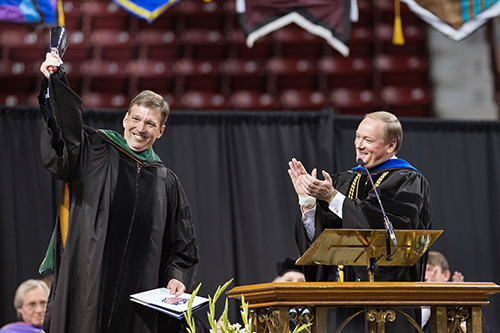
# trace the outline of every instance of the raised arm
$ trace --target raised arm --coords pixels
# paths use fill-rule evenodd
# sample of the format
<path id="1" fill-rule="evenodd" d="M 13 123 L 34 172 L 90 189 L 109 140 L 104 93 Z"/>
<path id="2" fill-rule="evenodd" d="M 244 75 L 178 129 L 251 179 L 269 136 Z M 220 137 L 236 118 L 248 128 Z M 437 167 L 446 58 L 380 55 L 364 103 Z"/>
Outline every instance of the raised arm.
<path id="1" fill-rule="evenodd" d="M 82 111 L 81 100 L 70 88 L 66 79 L 62 61 L 56 54 L 48 52 L 40 70 L 44 77 L 41 83 L 41 89 L 39 97 L 40 106 L 45 121 L 42 133 L 42 156 L 44 165 L 55 177 L 64 181 L 73 180 L 77 174 L 80 150 L 82 142 L 83 130 L 82 119 L 81 115 Z M 52 75 L 49 70 L 50 65 L 61 69 Z"/>

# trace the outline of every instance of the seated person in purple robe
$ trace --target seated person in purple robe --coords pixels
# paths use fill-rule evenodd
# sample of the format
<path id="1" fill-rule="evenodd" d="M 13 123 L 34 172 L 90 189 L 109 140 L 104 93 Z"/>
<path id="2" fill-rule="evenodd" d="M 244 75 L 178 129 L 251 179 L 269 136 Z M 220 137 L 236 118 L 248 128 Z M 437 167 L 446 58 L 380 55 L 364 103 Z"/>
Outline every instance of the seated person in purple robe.
<path id="1" fill-rule="evenodd" d="M 0 328 L 0 333 L 37 333 L 42 332 L 42 326 L 45 314 L 49 290 L 44 281 L 31 279 L 24 282 L 17 288 L 14 299 L 14 306 L 17 312 L 18 321 L 13 323 L 8 324 Z"/>

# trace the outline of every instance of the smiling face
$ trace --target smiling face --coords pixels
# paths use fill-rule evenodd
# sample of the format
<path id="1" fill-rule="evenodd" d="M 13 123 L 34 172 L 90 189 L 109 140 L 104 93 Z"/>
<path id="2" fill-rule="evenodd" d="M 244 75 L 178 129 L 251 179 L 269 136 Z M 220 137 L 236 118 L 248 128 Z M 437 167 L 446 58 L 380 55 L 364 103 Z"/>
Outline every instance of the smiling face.
<path id="1" fill-rule="evenodd" d="M 134 105 L 125 116 L 123 120 L 124 133 L 124 137 L 126 140 L 129 147 L 135 152 L 141 152 L 152 147 L 154 142 L 161 137 L 165 129 L 165 125 L 162 125 L 161 111 L 153 108 L 149 108 L 139 105 Z"/>
<path id="2" fill-rule="evenodd" d="M 23 301 L 22 306 L 16 310 L 21 314 L 21 315 L 24 322 L 28 323 L 35 326 L 42 326 L 45 314 L 47 301 L 48 297 L 47 291 L 41 287 L 36 287 L 26 292 Z"/>
<path id="3" fill-rule="evenodd" d="M 392 158 L 395 154 L 396 140 L 393 140 L 388 143 L 384 142 L 384 133 L 385 123 L 381 120 L 373 118 L 365 118 L 359 125 L 356 134 L 355 142 L 356 154 L 356 161 L 360 158 L 364 161 L 366 168 L 370 169 Z"/>

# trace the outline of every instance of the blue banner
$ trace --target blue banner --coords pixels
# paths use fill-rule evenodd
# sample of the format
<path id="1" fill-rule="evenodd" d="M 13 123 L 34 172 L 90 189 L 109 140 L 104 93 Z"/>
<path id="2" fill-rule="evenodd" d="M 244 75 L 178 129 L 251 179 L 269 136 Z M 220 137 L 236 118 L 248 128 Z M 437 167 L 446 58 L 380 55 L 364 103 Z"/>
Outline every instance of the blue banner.
<path id="1" fill-rule="evenodd" d="M 124 9 L 130 13 L 136 16 L 149 22 L 153 21 L 162 14 L 162 13 L 173 5 L 181 0 L 168 0 L 170 1 L 160 0 L 156 1 L 152 0 L 144 0 L 140 1 L 136 0 L 112 0 L 117 4 Z"/>
<path id="2" fill-rule="evenodd" d="M 55 24 L 57 17 L 57 0 L 40 0 L 36 1 L 32 0 L 0 0 L 0 21 L 7 22 L 41 24 Z"/>

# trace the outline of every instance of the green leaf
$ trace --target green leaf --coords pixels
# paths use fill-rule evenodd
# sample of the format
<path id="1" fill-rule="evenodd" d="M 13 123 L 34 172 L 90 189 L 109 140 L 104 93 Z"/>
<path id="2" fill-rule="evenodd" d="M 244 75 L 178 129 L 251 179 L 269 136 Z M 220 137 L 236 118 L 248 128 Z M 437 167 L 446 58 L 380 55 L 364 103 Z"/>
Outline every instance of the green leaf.
<path id="1" fill-rule="evenodd" d="M 218 287 L 214 296 L 213 299 L 208 294 L 209 306 L 209 310 L 207 314 L 208 319 L 212 332 L 217 332 L 217 322 L 215 319 L 215 304 L 218 299 L 227 288 L 232 282 L 235 278 L 232 278 L 223 285 Z M 201 285 L 201 282 L 200 284 L 193 293 L 188 303 L 188 310 L 184 314 L 189 327 L 185 329 L 190 333 L 195 333 L 196 329 L 194 319 L 192 316 L 192 304 L 194 300 L 194 297 L 197 293 Z M 222 327 L 224 332 L 229 332 L 229 328 L 230 324 L 227 319 L 228 305 L 227 297 L 224 311 L 222 317 Z M 248 310 L 248 303 L 247 305 L 247 312 Z"/>
<path id="2" fill-rule="evenodd" d="M 194 299 L 198 292 L 201 286 L 201 282 L 193 292 L 188 302 L 187 311 L 183 312 L 187 323 L 189 327 L 185 329 L 187 329 L 188 333 L 194 333 L 196 332 L 196 328 L 194 319 L 192 316 L 192 306 Z"/>
<path id="3" fill-rule="evenodd" d="M 306 328 L 312 325 L 314 323 L 307 323 L 309 324 L 304 324 L 299 327 L 299 325 L 296 326 L 293 332 L 294 333 L 298 333 L 302 331 Z"/>

